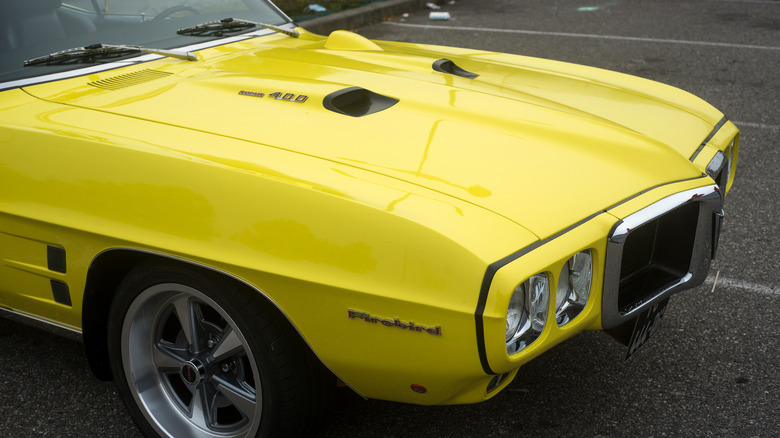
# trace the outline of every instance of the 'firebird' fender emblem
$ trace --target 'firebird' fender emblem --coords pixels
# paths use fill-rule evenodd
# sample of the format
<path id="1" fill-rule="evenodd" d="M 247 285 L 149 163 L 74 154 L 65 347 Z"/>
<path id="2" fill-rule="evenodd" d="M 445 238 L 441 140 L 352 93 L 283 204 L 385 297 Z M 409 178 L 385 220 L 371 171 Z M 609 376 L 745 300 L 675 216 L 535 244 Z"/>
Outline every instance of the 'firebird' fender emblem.
<path id="1" fill-rule="evenodd" d="M 389 319 L 383 319 L 382 317 L 372 316 L 368 313 L 349 309 L 348 312 L 348 319 L 360 319 L 368 323 L 380 324 L 387 327 L 392 327 L 417 332 L 424 332 L 436 336 L 442 336 L 442 331 L 440 326 L 430 327 L 416 324 L 413 322 L 402 322 L 399 318 Z"/>

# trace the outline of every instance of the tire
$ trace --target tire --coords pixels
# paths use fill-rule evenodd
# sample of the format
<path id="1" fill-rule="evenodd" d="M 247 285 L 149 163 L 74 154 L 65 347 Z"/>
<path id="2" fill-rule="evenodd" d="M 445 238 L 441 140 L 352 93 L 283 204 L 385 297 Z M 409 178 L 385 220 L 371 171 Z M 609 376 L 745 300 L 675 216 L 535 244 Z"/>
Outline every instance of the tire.
<path id="1" fill-rule="evenodd" d="M 144 265 L 133 270 L 122 282 L 109 310 L 108 349 L 112 371 L 120 396 L 139 429 L 148 437 L 253 437 L 314 436 L 324 416 L 334 378 L 319 362 L 278 310 L 256 292 L 209 272 L 203 272 L 177 265 Z"/>

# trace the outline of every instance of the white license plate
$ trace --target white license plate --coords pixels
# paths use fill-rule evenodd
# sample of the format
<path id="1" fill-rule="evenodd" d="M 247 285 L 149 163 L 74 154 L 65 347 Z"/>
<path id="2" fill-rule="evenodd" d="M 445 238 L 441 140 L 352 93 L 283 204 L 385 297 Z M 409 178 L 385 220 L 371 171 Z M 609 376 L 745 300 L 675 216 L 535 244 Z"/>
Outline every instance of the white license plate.
<path id="1" fill-rule="evenodd" d="M 650 308 L 642 313 L 636 318 L 634 328 L 628 346 L 627 354 L 625 358 L 627 359 L 639 349 L 659 328 L 666 308 L 668 303 L 668 297 L 667 299 L 652 305 Z"/>

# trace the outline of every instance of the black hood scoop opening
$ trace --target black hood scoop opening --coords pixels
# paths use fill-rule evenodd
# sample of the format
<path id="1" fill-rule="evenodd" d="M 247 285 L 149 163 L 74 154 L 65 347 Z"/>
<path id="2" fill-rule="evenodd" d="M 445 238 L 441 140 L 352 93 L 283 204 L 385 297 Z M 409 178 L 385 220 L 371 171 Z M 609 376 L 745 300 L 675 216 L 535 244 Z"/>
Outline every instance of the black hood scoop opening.
<path id="1" fill-rule="evenodd" d="M 468 71 L 458 66 L 452 61 L 446 58 L 444 59 L 440 59 L 434 62 L 432 66 L 433 70 L 443 73 L 449 74 L 466 78 L 470 79 L 474 79 L 480 75 Z"/>
<path id="2" fill-rule="evenodd" d="M 326 109 L 337 113 L 354 117 L 360 117 L 372 114 L 389 108 L 396 104 L 399 100 L 373 92 L 363 88 L 357 87 L 351 87 L 331 93 L 323 99 L 323 104 Z"/>

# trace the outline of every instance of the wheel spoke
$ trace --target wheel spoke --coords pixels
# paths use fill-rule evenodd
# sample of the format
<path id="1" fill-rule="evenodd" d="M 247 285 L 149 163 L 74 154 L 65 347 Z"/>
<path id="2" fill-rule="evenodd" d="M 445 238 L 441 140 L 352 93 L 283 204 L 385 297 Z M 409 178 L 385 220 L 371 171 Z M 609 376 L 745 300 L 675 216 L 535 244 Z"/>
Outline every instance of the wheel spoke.
<path id="1" fill-rule="evenodd" d="M 209 405 L 207 399 L 207 395 L 202 386 L 195 389 L 190 407 L 190 416 L 192 423 L 202 428 L 210 429 L 211 424 L 209 410 Z"/>
<path id="2" fill-rule="evenodd" d="M 221 377 L 215 376 L 213 378 L 213 382 L 221 394 L 226 398 L 240 411 L 247 417 L 251 419 L 254 415 L 258 403 L 256 395 L 236 385 L 229 382 Z"/>
<path id="3" fill-rule="evenodd" d="M 175 311 L 189 346 L 193 346 L 197 350 L 198 334 L 198 324 L 196 323 L 195 308 L 189 296 L 182 294 L 175 298 L 173 303 Z"/>
<path id="4" fill-rule="evenodd" d="M 157 370 L 177 370 L 186 359 L 179 355 L 177 351 L 158 344 L 153 349 L 153 361 Z"/>
<path id="5" fill-rule="evenodd" d="M 232 329 L 228 328 L 226 333 L 215 347 L 212 353 L 212 357 L 217 361 L 223 360 L 238 352 L 244 352 L 244 347 L 238 334 Z"/>

